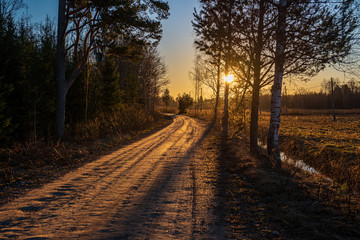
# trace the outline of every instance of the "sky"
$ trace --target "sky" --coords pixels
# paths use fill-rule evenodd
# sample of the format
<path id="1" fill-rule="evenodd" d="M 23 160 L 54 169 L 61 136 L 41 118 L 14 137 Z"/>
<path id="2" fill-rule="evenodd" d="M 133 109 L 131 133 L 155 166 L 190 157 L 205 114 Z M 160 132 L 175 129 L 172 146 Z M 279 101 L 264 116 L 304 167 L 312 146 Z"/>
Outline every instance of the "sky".
<path id="1" fill-rule="evenodd" d="M 194 39 L 194 34 L 191 23 L 193 16 L 194 7 L 199 8 L 198 0 L 169 0 L 170 12 L 170 17 L 162 22 L 163 28 L 163 37 L 159 46 L 159 51 L 164 58 L 168 69 L 168 78 L 171 82 L 168 86 L 171 95 L 175 97 L 183 92 L 190 93 L 193 97 L 193 85 L 189 78 L 189 73 L 192 69 L 195 52 L 193 43 Z M 56 22 L 57 16 L 57 8 L 58 0 L 24 0 L 28 7 L 28 12 L 33 23 L 44 21 L 47 15 Z M 301 87 L 309 91 L 314 91 L 319 90 L 322 79 L 330 79 L 330 77 L 338 78 L 341 83 L 344 79 L 344 74 L 330 69 L 327 69 L 320 73 L 310 81 L 306 83 L 298 81 L 291 83 L 286 83 L 288 93 L 294 92 Z"/>

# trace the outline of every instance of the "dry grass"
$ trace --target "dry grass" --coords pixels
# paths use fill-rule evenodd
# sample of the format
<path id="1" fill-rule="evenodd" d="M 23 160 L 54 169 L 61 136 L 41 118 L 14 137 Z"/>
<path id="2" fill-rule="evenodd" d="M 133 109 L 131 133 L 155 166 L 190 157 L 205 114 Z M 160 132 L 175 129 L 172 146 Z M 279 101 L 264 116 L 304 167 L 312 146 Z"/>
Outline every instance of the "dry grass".
<path id="1" fill-rule="evenodd" d="M 155 123 L 163 117 L 158 111 L 152 114 L 145 112 L 141 106 L 131 106 L 116 113 L 103 113 L 98 117 L 85 123 L 79 123 L 74 126 L 69 126 L 66 130 L 66 137 L 75 141 L 80 142 L 102 138 L 108 137 L 119 136 L 121 137 L 121 135 L 133 132 L 141 131 L 152 127 Z"/>
<path id="2" fill-rule="evenodd" d="M 174 107 L 168 106 L 170 107 L 165 108 L 167 107 L 158 107 L 157 110 L 162 113 L 163 113 L 177 114 L 178 113 L 178 109 L 175 107 Z"/>
<path id="3" fill-rule="evenodd" d="M 213 120 L 214 114 L 214 110 L 203 109 L 203 110 L 197 112 L 196 116 L 195 113 L 195 112 L 192 108 L 192 110 L 189 110 L 188 113 L 189 116 L 197 118 L 202 120 L 209 121 Z"/>
<path id="4" fill-rule="evenodd" d="M 331 116 L 323 115 L 285 115 L 281 117 L 281 123 L 279 135 L 280 137 L 280 147 L 283 152 L 295 159 L 301 159 L 309 165 L 313 167 L 318 171 L 339 183 L 338 187 L 342 192 L 351 194 L 355 191 L 360 192 L 360 119 L 359 115 L 344 115 L 338 116 L 337 121 L 333 122 Z M 259 132 L 260 138 L 265 141 L 269 122 L 269 114 L 263 114 L 260 119 L 259 124 Z"/>
<path id="5" fill-rule="evenodd" d="M 359 213 L 348 214 L 346 206 L 341 206 L 341 199 L 333 199 L 331 204 L 329 194 L 333 190 L 332 185 L 326 178 L 309 174 L 295 168 L 285 165 L 283 170 L 279 171 L 264 167 L 263 160 L 249 155 L 247 139 L 242 137 L 227 141 L 227 154 L 223 161 L 226 166 L 225 170 L 228 174 L 227 186 L 228 198 L 228 218 L 232 228 L 231 234 L 232 239 L 358 239 L 360 235 L 360 217 Z"/>

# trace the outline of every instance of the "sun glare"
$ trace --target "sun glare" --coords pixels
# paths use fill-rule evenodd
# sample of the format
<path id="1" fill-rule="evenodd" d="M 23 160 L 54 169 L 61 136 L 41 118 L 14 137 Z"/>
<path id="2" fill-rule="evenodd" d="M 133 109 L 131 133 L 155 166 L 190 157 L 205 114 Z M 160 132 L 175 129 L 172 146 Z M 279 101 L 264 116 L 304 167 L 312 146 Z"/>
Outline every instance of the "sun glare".
<path id="1" fill-rule="evenodd" d="M 225 77 L 225 81 L 229 83 L 231 83 L 234 79 L 234 75 L 230 74 L 226 76 Z"/>

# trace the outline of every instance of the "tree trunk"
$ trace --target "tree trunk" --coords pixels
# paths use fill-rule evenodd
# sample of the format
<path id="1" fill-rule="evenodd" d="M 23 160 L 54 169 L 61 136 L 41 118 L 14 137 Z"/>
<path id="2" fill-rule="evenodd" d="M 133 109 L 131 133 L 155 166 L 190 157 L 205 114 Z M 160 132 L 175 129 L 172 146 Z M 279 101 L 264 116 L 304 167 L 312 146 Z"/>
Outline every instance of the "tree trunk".
<path id="1" fill-rule="evenodd" d="M 229 115 L 228 110 L 228 106 L 229 88 L 229 82 L 225 81 L 225 85 L 224 100 L 224 105 L 223 122 L 222 126 L 223 130 L 222 132 L 222 136 L 225 140 L 228 136 L 228 119 Z"/>
<path id="2" fill-rule="evenodd" d="M 220 77 L 221 73 L 220 66 L 221 68 L 220 61 L 220 57 L 219 57 L 217 68 L 217 78 L 216 91 L 216 95 L 214 111 L 214 123 L 218 122 L 217 121 L 218 109 L 220 93 Z"/>
<path id="3" fill-rule="evenodd" d="M 260 80 L 261 72 L 261 54 L 263 47 L 263 41 L 264 19 L 265 9 L 263 0 L 260 0 L 259 19 L 258 27 L 257 32 L 257 37 L 255 45 L 254 73 L 254 80 L 252 97 L 251 110 L 250 134 L 250 151 L 255 154 L 259 153 L 258 152 L 258 114 L 259 102 L 260 86 L 261 78 Z"/>
<path id="4" fill-rule="evenodd" d="M 88 115 L 88 111 L 89 97 L 89 80 L 90 74 L 89 67 L 87 67 L 86 76 L 86 86 L 85 103 L 85 123 L 87 124 Z"/>
<path id="5" fill-rule="evenodd" d="M 267 150 L 269 155 L 273 162 L 277 167 L 281 167 L 280 151 L 279 150 L 278 133 L 280 124 L 281 106 L 281 95 L 282 83 L 284 68 L 285 55 L 286 33 L 286 22 L 287 0 L 280 0 L 279 5 L 278 18 L 278 22 L 276 34 L 276 42 L 275 63 L 275 67 L 274 82 L 271 91 L 272 94 L 271 99 L 271 114 L 270 123 L 267 142 Z"/>
<path id="6" fill-rule="evenodd" d="M 259 99 L 260 87 L 259 80 L 259 76 L 257 79 L 255 76 L 255 80 L 254 82 L 252 95 L 251 110 L 250 132 L 250 149 L 251 153 L 257 154 L 258 152 L 258 117 Z"/>
<path id="7" fill-rule="evenodd" d="M 225 140 L 226 139 L 228 138 L 229 114 L 229 92 L 230 82 L 228 82 L 229 72 L 229 68 L 231 65 L 231 57 L 232 41 L 232 27 L 231 22 L 232 18 L 233 2 L 231 2 L 227 9 L 228 12 L 226 28 L 227 34 L 225 41 L 226 46 L 225 67 L 224 72 L 225 76 L 225 82 L 224 101 L 224 105 L 223 120 L 222 129 L 223 127 L 222 136 Z"/>
<path id="8" fill-rule="evenodd" d="M 60 139 L 63 137 L 65 126 L 65 108 L 67 88 L 66 84 L 65 75 L 65 33 L 65 0 L 59 0 L 58 24 L 57 40 L 56 67 L 56 126 L 56 133 L 58 138 Z"/>

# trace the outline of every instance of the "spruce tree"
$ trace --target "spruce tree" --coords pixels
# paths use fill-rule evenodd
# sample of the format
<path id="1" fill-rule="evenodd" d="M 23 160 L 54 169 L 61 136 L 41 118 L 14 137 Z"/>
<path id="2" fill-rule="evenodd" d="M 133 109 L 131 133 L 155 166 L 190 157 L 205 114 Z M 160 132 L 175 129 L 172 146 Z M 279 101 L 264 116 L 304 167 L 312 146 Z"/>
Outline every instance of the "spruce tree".
<path id="1" fill-rule="evenodd" d="M 101 98 L 99 99 L 101 111 L 106 112 L 112 112 L 119 111 L 122 105 L 121 99 L 122 95 L 122 91 L 120 90 L 119 81 L 119 75 L 113 61 L 110 57 L 107 57 L 104 62 L 102 67 L 101 84 L 101 93 L 100 91 Z"/>

